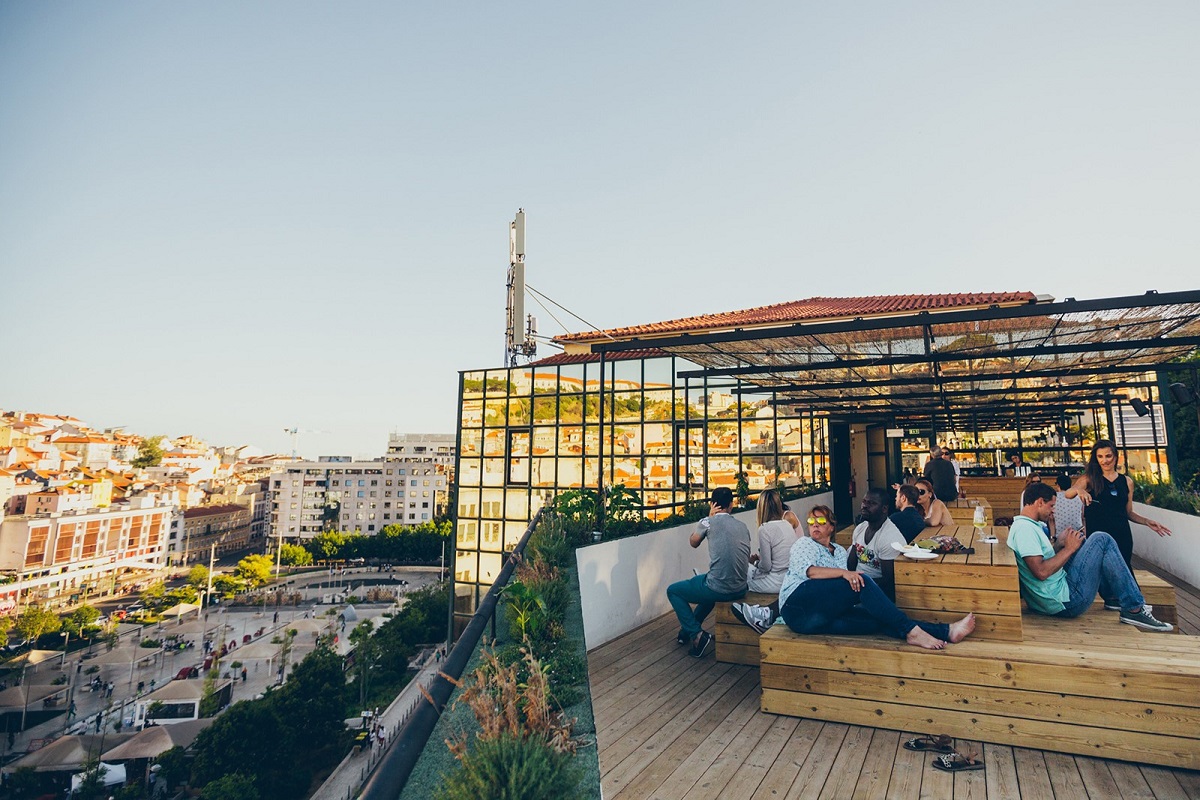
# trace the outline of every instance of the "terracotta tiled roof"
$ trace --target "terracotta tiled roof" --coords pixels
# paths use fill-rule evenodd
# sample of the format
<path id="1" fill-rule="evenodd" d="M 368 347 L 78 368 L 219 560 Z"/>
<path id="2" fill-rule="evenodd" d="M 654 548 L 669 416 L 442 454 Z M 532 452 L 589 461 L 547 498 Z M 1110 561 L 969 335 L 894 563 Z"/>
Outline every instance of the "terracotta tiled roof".
<path id="1" fill-rule="evenodd" d="M 591 331 L 555 337 L 559 342 L 590 342 L 604 339 L 673 334 L 739 327 L 769 326 L 821 320 L 890 315 L 923 311 L 935 311 L 1005 304 L 1017 304 L 1035 301 L 1037 296 L 1030 292 L 978 293 L 873 296 L 837 298 L 833 297 L 818 297 L 737 311 L 717 313 L 602 331 Z"/>
<path id="2" fill-rule="evenodd" d="M 573 354 L 565 353 L 560 353 L 532 363 L 530 366 L 548 366 L 590 363 L 599 362 L 600 354 L 584 353 Z M 670 356 L 668 352 L 657 349 L 641 349 L 607 354 L 606 361 L 632 360 L 637 359 L 663 357 Z M 587 334 L 577 334 L 573 336 L 584 336 Z M 595 334 L 598 338 L 601 334 Z"/>

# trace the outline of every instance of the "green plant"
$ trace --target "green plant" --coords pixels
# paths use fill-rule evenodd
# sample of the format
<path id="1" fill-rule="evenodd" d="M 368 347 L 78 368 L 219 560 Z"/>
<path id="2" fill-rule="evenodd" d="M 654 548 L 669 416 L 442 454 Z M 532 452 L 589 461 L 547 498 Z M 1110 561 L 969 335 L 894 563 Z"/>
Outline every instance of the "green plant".
<path id="1" fill-rule="evenodd" d="M 1200 515 L 1200 495 L 1181 487 L 1170 481 L 1151 480 L 1136 474 L 1133 478 L 1135 484 L 1134 499 L 1156 507 L 1191 515 Z"/>
<path id="2" fill-rule="evenodd" d="M 581 777 L 569 754 L 556 751 L 542 742 L 506 733 L 495 738 L 478 740 L 472 750 L 459 755 L 459 769 L 447 776 L 435 796 L 439 800 L 476 800 L 483 797 L 492 800 L 557 800 L 572 797 Z"/>
<path id="3" fill-rule="evenodd" d="M 511 631 L 514 638 L 522 641 L 528 638 L 530 630 L 537 619 L 545 613 L 546 603 L 539 593 L 532 587 L 520 580 L 513 580 L 503 589 L 503 596 L 511 611 Z"/>

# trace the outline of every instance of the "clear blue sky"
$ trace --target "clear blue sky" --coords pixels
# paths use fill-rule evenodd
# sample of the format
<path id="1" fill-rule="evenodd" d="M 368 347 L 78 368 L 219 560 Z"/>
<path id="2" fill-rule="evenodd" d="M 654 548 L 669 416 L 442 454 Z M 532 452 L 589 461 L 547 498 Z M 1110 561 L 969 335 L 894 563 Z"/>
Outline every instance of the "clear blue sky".
<path id="1" fill-rule="evenodd" d="M 329 432 L 304 436 L 303 453 L 381 454 L 389 431 L 453 431 L 457 370 L 501 364 L 508 224 L 518 206 L 528 209 L 528 283 L 595 324 L 610 327 L 814 296 L 1019 289 L 1078 298 L 1195 288 L 1200 174 L 1200 5 L 1193 3 L 605 3 L 586 8 L 564 3 L 13 2 L 0 3 L 0 313 L 0 407 L 73 413 L 97 425 L 289 450 L 285 426 Z M 560 331 L 531 301 L 546 334 Z"/>

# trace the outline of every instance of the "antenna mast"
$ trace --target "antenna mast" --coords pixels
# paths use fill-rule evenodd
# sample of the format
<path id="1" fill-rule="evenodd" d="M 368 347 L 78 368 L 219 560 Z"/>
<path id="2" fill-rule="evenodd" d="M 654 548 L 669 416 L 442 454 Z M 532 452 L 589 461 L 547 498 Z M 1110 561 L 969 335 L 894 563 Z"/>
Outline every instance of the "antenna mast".
<path id="1" fill-rule="evenodd" d="M 527 318 L 524 310 L 525 288 L 525 212 L 520 208 L 510 226 L 510 265 L 508 271 L 506 317 L 506 343 L 505 364 L 509 367 L 517 366 L 519 357 L 528 358 L 536 354 L 536 343 L 537 321 L 531 314 Z"/>

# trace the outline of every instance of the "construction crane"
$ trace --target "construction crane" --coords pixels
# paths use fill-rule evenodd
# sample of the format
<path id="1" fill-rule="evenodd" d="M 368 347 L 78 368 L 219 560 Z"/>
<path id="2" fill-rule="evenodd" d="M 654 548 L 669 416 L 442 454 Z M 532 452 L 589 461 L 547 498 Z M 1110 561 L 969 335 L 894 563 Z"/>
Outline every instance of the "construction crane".
<path id="1" fill-rule="evenodd" d="M 285 428 L 284 432 L 288 434 L 292 437 L 292 459 L 298 459 L 298 448 L 299 436 L 302 434 L 318 434 L 325 433 L 324 431 L 316 430 L 300 429 L 295 426 L 290 428 Z"/>

